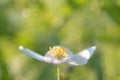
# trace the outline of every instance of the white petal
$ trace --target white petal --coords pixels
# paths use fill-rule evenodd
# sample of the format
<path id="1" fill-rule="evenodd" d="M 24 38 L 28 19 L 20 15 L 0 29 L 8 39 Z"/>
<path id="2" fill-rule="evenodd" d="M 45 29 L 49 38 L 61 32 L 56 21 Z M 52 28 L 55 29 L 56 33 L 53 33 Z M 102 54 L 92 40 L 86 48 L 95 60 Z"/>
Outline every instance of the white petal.
<path id="1" fill-rule="evenodd" d="M 96 48 L 96 46 L 95 46 L 88 48 L 84 50 L 81 52 L 80 52 L 73 57 L 68 61 L 69 64 L 76 65 L 83 65 L 87 63 L 88 62 L 88 58 L 89 60 L 90 58 L 94 52 Z"/>
<path id="2" fill-rule="evenodd" d="M 41 55 L 30 50 L 23 47 L 24 46 L 19 46 L 19 49 L 24 53 L 30 56 L 35 59 L 40 60 L 38 61 L 42 61 L 53 64 L 61 64 L 62 62 L 63 61 L 53 58 L 45 57 Z"/>
<path id="3" fill-rule="evenodd" d="M 23 47 L 24 46 L 19 46 L 20 51 L 21 51 L 26 54 L 30 56 L 35 59 L 42 61 L 46 60 L 45 59 L 45 57 L 41 55 L 30 50 Z"/>
<path id="4" fill-rule="evenodd" d="M 52 58 L 53 58 L 51 54 L 47 53 L 46 52 L 45 57 Z"/>
<path id="5" fill-rule="evenodd" d="M 88 48 L 84 50 L 83 51 L 78 53 L 78 55 L 79 55 L 87 59 L 89 59 L 93 54 L 96 48 L 96 46 L 95 46 Z"/>

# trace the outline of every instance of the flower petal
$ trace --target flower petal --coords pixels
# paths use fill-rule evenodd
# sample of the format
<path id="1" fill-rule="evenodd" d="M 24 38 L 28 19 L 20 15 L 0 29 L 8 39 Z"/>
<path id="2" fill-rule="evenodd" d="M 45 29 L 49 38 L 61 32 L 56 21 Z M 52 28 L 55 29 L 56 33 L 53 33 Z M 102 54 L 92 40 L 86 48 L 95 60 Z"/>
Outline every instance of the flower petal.
<path id="1" fill-rule="evenodd" d="M 47 63 L 56 64 L 60 64 L 63 63 L 59 60 L 57 59 L 49 59 L 51 60 Z"/>
<path id="2" fill-rule="evenodd" d="M 54 58 L 45 57 L 41 55 L 30 50 L 23 47 L 24 46 L 19 46 L 19 49 L 24 53 L 30 56 L 35 59 L 40 60 L 38 61 L 42 61 L 53 64 L 60 64 L 63 63 L 59 60 Z"/>
<path id="3" fill-rule="evenodd" d="M 70 49 L 68 49 L 68 54 L 69 54 L 68 58 L 70 57 L 74 57 L 72 56 L 74 55 Z"/>
<path id="4" fill-rule="evenodd" d="M 53 58 L 52 55 L 47 52 L 45 55 L 45 57 L 52 58 Z"/>
<path id="5" fill-rule="evenodd" d="M 24 46 L 19 46 L 20 51 L 21 51 L 26 54 L 30 56 L 35 59 L 42 61 L 46 60 L 45 59 L 45 57 L 41 55 L 30 50 L 23 47 Z"/>
<path id="6" fill-rule="evenodd" d="M 69 64 L 76 65 L 83 65 L 87 63 L 88 62 L 88 58 L 89 60 L 90 58 L 94 52 L 96 48 L 96 46 L 95 46 L 88 48 L 84 50 L 81 52 L 80 52 L 73 57 L 68 61 Z"/>

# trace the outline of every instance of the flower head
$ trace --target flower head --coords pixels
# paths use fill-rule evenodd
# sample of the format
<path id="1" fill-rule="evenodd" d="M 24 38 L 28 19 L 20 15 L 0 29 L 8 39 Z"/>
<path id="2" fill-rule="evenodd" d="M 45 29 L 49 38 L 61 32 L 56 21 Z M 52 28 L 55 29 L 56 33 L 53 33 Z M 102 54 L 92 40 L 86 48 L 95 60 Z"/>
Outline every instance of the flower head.
<path id="1" fill-rule="evenodd" d="M 46 56 L 43 56 L 30 50 L 25 48 L 21 46 L 20 45 L 19 49 L 26 54 L 38 60 L 54 64 L 60 64 L 66 62 L 69 64 L 74 65 L 82 65 L 86 64 L 89 59 L 92 55 L 96 48 L 96 46 L 91 47 L 86 49 L 81 52 L 78 53 L 74 55 L 71 50 L 70 50 L 67 48 L 59 46 L 54 46 L 49 48 L 51 49 L 44 55 Z"/>
<path id="2" fill-rule="evenodd" d="M 55 58 L 62 59 L 68 57 L 69 54 L 68 53 L 67 49 L 59 46 L 53 46 L 53 48 L 50 47 L 50 51 L 49 49 L 48 54 L 49 54 L 53 57 Z"/>

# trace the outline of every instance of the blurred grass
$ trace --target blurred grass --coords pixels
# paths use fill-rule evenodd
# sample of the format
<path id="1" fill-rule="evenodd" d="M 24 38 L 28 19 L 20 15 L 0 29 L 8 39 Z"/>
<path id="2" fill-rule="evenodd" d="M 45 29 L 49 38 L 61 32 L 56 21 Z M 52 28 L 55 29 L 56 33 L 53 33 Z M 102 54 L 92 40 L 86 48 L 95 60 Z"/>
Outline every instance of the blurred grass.
<path id="1" fill-rule="evenodd" d="M 0 0 L 0 80 L 56 80 L 56 66 L 35 60 L 30 57 L 23 54 L 18 50 L 18 45 L 22 45 L 43 55 L 47 52 L 50 46 L 58 45 L 62 45 L 66 46 L 71 49 L 75 53 L 76 53 L 88 47 L 95 45 L 97 46 L 97 49 L 87 65 L 81 66 L 71 66 L 64 64 L 61 65 L 61 79 L 64 80 L 120 80 L 120 63 L 119 65 L 120 57 L 119 59 L 120 53 L 120 25 L 120 0 L 90 0 L 92 1 L 86 0 L 61 0 L 63 1 L 57 0 Z"/>

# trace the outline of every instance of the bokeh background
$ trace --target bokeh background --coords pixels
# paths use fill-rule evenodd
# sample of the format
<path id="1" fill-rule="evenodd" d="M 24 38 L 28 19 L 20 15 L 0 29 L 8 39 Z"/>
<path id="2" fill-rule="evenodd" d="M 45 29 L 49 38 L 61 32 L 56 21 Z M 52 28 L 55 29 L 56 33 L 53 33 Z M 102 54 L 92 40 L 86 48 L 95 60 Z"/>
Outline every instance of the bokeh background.
<path id="1" fill-rule="evenodd" d="M 83 66 L 71 66 L 67 64 L 63 64 L 59 67 L 61 67 L 61 71 L 60 75 L 62 80 L 120 80 L 120 0 L 0 0 L 0 80 L 56 80 L 56 66 L 42 62 L 40 62 L 22 53 L 18 49 L 19 45 L 23 45 L 25 47 L 30 49 L 43 55 L 48 51 L 50 46 L 59 45 L 67 46 L 69 48 L 75 53 L 76 53 L 86 48 L 96 45 L 97 49 L 92 57 L 89 61 L 89 63 Z"/>

